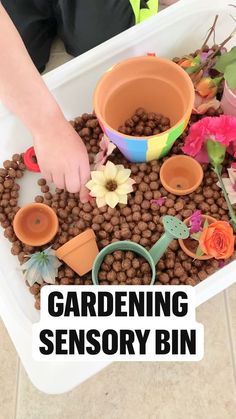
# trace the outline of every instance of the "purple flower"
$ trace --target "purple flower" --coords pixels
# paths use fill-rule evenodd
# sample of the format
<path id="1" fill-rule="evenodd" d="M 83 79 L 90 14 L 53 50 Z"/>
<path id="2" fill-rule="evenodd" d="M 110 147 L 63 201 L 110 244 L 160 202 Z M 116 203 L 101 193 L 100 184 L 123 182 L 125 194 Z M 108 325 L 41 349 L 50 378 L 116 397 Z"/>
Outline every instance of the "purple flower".
<path id="1" fill-rule="evenodd" d="M 166 197 L 161 197 L 158 199 L 153 199 L 149 202 L 151 202 L 151 204 L 157 204 L 155 205 L 163 206 L 164 203 L 166 199 Z"/>
<path id="2" fill-rule="evenodd" d="M 220 260 L 219 263 L 219 267 L 220 269 L 224 267 L 225 266 L 225 262 L 222 260 Z"/>
<path id="3" fill-rule="evenodd" d="M 194 212 L 190 218 L 190 234 L 197 233 L 201 230 L 202 218 L 201 212 L 202 211 L 198 210 Z"/>

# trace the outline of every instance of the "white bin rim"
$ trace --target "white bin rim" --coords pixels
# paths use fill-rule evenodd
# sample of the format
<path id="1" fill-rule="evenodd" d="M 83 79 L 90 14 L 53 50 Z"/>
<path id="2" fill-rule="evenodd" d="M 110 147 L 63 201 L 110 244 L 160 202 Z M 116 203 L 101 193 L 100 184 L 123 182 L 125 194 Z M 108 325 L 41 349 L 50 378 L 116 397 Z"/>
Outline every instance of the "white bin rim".
<path id="1" fill-rule="evenodd" d="M 52 71 L 44 76 L 44 80 L 52 91 L 65 114 L 67 118 L 71 119 L 82 112 L 91 111 L 93 89 L 102 73 L 113 64 L 127 57 L 154 52 L 160 55 L 169 57 L 189 52 L 190 45 L 198 49 L 217 12 L 220 16 L 219 23 L 217 27 L 217 40 L 222 40 L 233 30 L 235 25 L 230 16 L 232 9 L 228 7 L 229 0 L 180 0 L 179 2 L 139 25 L 124 32 L 92 50 Z M 39 319 L 39 313 L 32 308 L 33 304 L 32 298 L 20 277 L 15 259 L 10 255 L 8 243 L 1 232 L 0 249 L 0 314 L 6 326 L 22 362 L 33 384 L 40 390 L 49 394 L 59 394 L 70 390 L 109 364 L 93 362 L 89 363 L 75 362 L 62 363 L 58 362 L 37 362 L 33 360 L 31 353 L 31 325 Z M 15 150 L 14 140 L 16 136 L 22 152 L 33 143 L 29 134 L 19 121 L 5 110 L 0 109 L 0 133 L 2 144 L 0 155 L 1 162 L 9 157 Z M 203 303 L 236 282 L 236 260 L 196 286 L 197 306 Z M 34 194 L 33 181 L 26 176 L 27 186 L 27 191 L 22 198 L 29 202 L 30 194 Z M 78 102 L 78 89 L 82 100 Z M 174 36 L 171 36 L 173 30 Z"/>

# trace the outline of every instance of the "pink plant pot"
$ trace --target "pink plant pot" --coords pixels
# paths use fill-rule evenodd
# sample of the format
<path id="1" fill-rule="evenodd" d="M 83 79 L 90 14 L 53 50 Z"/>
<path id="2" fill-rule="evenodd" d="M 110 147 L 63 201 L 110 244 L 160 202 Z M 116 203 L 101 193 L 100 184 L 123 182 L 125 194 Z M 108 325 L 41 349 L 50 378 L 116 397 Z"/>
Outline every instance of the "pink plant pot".
<path id="1" fill-rule="evenodd" d="M 224 112 L 224 114 L 229 115 L 236 116 L 236 89 L 232 90 L 228 87 L 227 82 L 225 82 L 223 95 L 221 103 L 222 108 Z"/>

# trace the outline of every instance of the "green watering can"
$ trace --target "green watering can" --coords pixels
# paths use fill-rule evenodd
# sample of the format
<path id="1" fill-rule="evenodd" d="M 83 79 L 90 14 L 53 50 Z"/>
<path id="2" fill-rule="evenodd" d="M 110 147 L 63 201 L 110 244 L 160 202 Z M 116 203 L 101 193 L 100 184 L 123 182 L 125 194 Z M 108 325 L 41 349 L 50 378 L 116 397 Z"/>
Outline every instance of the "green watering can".
<path id="1" fill-rule="evenodd" d="M 128 251 L 132 251 L 137 254 L 145 258 L 149 264 L 151 268 L 152 272 L 152 276 L 151 280 L 150 285 L 154 285 L 156 278 L 156 270 L 155 266 L 161 258 L 165 252 L 172 240 L 177 239 L 187 239 L 189 236 L 189 230 L 185 224 L 175 217 L 169 216 L 163 216 L 163 224 L 165 232 L 149 251 L 140 245 L 130 241 L 121 241 L 113 243 L 105 247 L 97 256 L 94 262 L 92 272 L 92 280 L 94 285 L 99 285 L 98 274 L 100 270 L 101 265 L 106 255 L 110 254 L 117 250 Z"/>

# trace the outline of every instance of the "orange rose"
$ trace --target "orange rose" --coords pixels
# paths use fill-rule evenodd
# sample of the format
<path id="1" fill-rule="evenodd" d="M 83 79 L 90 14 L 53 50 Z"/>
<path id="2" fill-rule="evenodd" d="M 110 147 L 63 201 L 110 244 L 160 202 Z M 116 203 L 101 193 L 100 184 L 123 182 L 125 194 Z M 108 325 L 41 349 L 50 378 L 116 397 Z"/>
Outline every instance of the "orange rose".
<path id="1" fill-rule="evenodd" d="M 205 229 L 203 231 L 200 237 L 199 242 L 200 247 L 205 254 L 213 257 L 216 259 L 227 259 L 233 255 L 234 249 L 234 239 L 233 230 L 231 226 L 227 222 L 223 221 L 218 221 L 211 224 Z"/>

